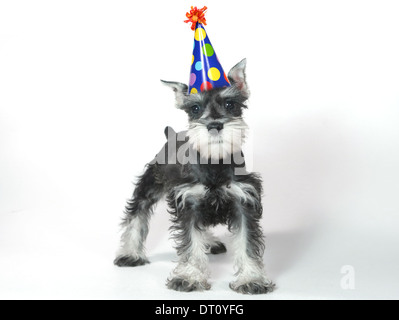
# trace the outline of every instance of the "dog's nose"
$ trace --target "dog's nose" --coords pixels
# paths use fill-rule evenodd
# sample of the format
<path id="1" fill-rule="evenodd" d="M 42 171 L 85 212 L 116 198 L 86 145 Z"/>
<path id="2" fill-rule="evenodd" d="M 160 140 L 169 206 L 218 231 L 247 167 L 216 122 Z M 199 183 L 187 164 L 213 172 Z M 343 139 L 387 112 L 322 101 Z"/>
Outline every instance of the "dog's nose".
<path id="1" fill-rule="evenodd" d="M 207 125 L 208 132 L 209 131 L 214 130 L 221 131 L 223 128 L 223 123 L 219 122 L 212 122 Z"/>

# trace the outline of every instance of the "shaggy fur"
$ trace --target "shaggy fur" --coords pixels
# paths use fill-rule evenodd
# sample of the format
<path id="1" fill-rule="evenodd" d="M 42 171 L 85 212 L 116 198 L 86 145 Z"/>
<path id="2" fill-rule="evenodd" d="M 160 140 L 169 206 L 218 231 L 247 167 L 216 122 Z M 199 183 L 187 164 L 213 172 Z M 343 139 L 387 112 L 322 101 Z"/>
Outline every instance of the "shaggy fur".
<path id="1" fill-rule="evenodd" d="M 234 250 L 237 272 L 237 279 L 229 285 L 231 289 L 243 294 L 263 294 L 273 290 L 274 284 L 266 278 L 263 263 L 264 241 L 259 221 L 262 215 L 262 182 L 259 175 L 252 173 L 241 174 L 245 166 L 242 148 L 247 127 L 242 117 L 242 113 L 249 95 L 245 77 L 245 59 L 230 70 L 228 77 L 233 86 L 226 88 L 218 88 L 193 95 L 187 95 L 188 88 L 184 84 L 172 82 L 163 82 L 175 91 L 177 107 L 185 111 L 189 118 L 189 128 L 187 132 L 176 133 L 169 127 L 165 131 L 168 140 L 163 149 L 147 167 L 145 173 L 140 177 L 132 198 L 127 205 L 123 226 L 122 245 L 114 264 L 120 266 L 138 266 L 148 263 L 145 253 L 145 241 L 148 234 L 149 222 L 154 206 L 165 194 L 173 224 L 171 229 L 180 261 L 167 280 L 167 288 L 185 292 L 210 289 L 208 262 L 208 253 L 217 254 L 226 252 L 226 246 L 208 231 L 212 227 L 221 224 L 226 225 L 234 236 Z"/>

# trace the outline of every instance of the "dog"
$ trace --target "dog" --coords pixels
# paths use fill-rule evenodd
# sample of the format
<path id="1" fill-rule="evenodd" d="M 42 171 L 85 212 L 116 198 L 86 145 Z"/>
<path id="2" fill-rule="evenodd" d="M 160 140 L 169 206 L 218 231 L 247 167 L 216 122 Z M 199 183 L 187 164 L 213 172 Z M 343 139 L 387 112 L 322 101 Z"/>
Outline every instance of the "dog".
<path id="1" fill-rule="evenodd" d="M 169 289 L 185 292 L 209 290 L 211 287 L 209 283 L 208 254 L 226 253 L 226 246 L 210 232 L 210 228 L 219 224 L 227 225 L 229 231 L 233 234 L 236 271 L 236 280 L 230 283 L 230 288 L 238 293 L 249 294 L 263 294 L 273 291 L 275 286 L 266 276 L 263 263 L 264 241 L 262 230 L 259 223 L 262 216 L 262 180 L 258 174 L 246 172 L 242 147 L 248 127 L 243 119 L 243 110 L 247 108 L 246 102 L 250 96 L 246 80 L 246 58 L 229 70 L 228 77 L 231 87 L 217 88 L 189 95 L 187 85 L 181 83 L 161 81 L 175 92 L 176 106 L 188 114 L 189 126 L 187 131 L 177 133 L 169 127 L 165 130 L 168 142 L 154 160 L 147 165 L 145 173 L 139 178 L 132 198 L 128 201 L 122 225 L 124 229 L 121 239 L 121 247 L 114 262 L 119 267 L 134 267 L 149 263 L 145 253 L 145 241 L 149 231 L 149 222 L 155 204 L 165 196 L 172 216 L 172 235 L 175 240 L 179 261 L 166 283 Z"/>

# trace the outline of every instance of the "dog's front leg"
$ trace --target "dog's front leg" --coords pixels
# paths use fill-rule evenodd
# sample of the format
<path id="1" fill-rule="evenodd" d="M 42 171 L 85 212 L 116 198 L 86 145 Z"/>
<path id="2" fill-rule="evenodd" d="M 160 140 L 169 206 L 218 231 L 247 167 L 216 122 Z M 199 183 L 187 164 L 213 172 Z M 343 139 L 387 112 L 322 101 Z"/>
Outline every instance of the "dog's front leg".
<path id="1" fill-rule="evenodd" d="M 252 218 L 250 215 L 244 213 L 243 209 L 239 209 L 240 215 L 237 221 L 237 224 L 233 230 L 234 236 L 235 264 L 238 271 L 236 272 L 237 277 L 236 281 L 230 283 L 230 288 L 237 292 L 245 294 L 264 294 L 273 291 L 274 285 L 271 281 L 267 279 L 266 274 L 264 269 L 263 258 L 264 245 L 262 232 L 257 219 Z"/>
<path id="2" fill-rule="evenodd" d="M 173 204 L 170 202 L 172 208 L 174 212 L 173 236 L 176 241 L 176 247 L 179 258 L 178 264 L 169 277 L 167 283 L 167 287 L 174 290 L 186 292 L 195 291 L 209 290 L 211 286 L 208 282 L 209 275 L 208 262 L 209 242 L 208 235 L 198 219 L 200 215 L 198 211 L 198 196 L 204 193 L 205 189 L 201 186 L 189 187 L 179 190 L 173 197 Z"/>
<path id="3" fill-rule="evenodd" d="M 264 294 L 273 291 L 275 285 L 266 277 L 263 261 L 264 246 L 264 240 L 262 230 L 259 223 L 262 213 L 262 206 L 260 200 L 260 196 L 251 185 L 242 184 L 235 186 L 233 185 L 232 191 L 236 195 L 235 210 L 234 218 L 231 222 L 230 229 L 233 233 L 234 239 L 235 264 L 237 269 L 237 278 L 235 282 L 230 283 L 230 288 L 237 292 L 245 294 Z"/>
<path id="4" fill-rule="evenodd" d="M 167 282 L 167 287 L 172 290 L 187 292 L 209 290 L 211 286 L 208 282 L 209 274 L 207 253 L 209 249 L 207 239 L 204 232 L 192 223 L 186 225 L 182 223 L 178 223 L 174 228 L 176 232 L 175 236 L 179 258 L 178 264 L 171 274 Z"/>

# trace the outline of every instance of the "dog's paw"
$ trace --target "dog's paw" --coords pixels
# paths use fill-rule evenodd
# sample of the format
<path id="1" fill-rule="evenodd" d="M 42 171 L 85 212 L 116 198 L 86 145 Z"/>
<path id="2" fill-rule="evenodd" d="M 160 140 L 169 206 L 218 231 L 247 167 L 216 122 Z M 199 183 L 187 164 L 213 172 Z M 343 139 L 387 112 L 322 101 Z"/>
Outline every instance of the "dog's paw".
<path id="1" fill-rule="evenodd" d="M 235 291 L 239 293 L 246 294 L 252 294 L 250 295 L 259 294 L 266 294 L 274 291 L 275 287 L 274 283 L 270 281 L 254 281 L 252 282 L 244 283 L 240 283 L 234 282 L 230 283 L 230 288 Z"/>
<path id="2" fill-rule="evenodd" d="M 122 267 L 132 267 L 141 266 L 149 263 L 149 261 L 144 257 L 123 256 L 119 256 L 114 260 L 114 264 L 117 266 Z"/>
<path id="3" fill-rule="evenodd" d="M 218 254 L 226 253 L 227 251 L 226 246 L 221 242 L 216 242 L 216 243 L 212 245 L 210 249 L 210 253 L 215 255 Z"/>
<path id="4" fill-rule="evenodd" d="M 181 278 L 172 278 L 167 281 L 167 286 L 169 289 L 181 292 L 189 292 L 198 291 L 209 290 L 211 287 L 208 282 L 189 281 L 189 280 Z"/>

